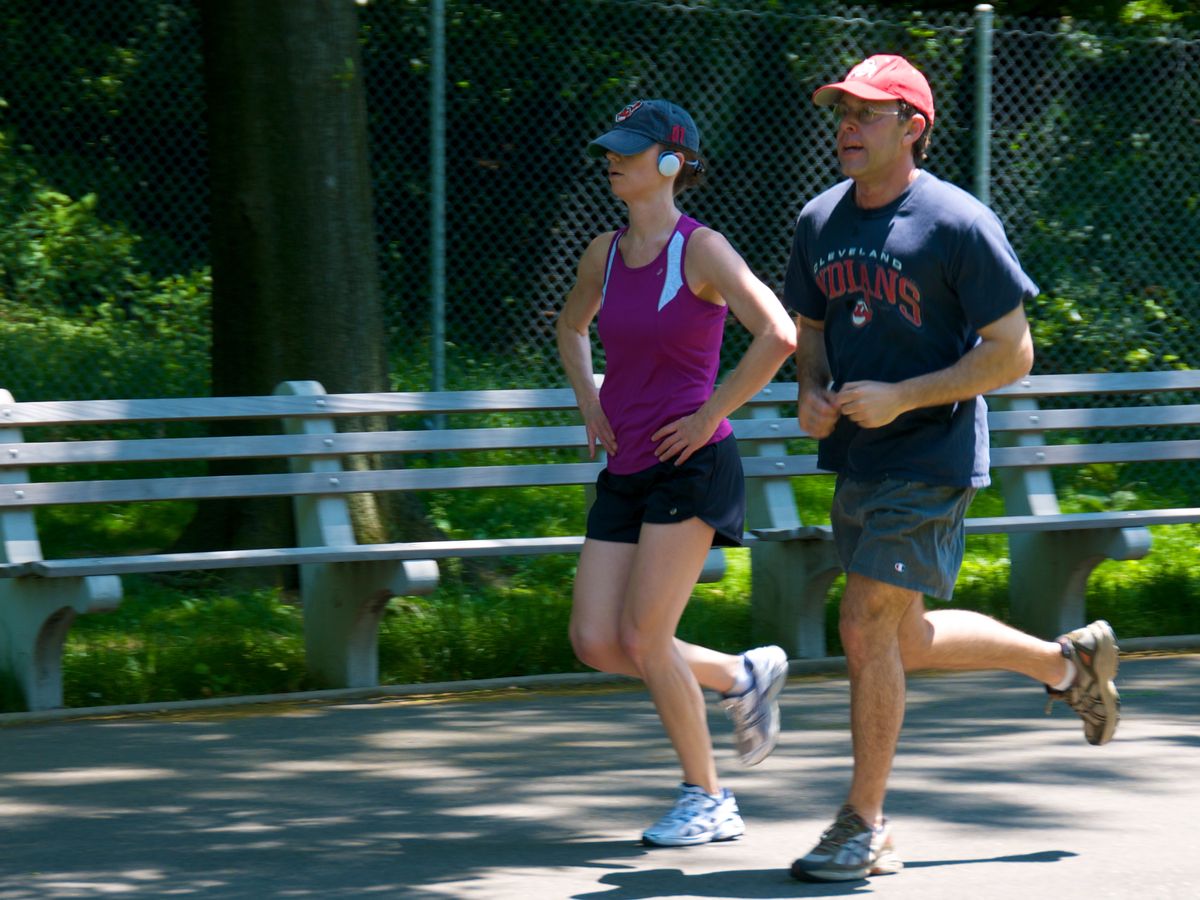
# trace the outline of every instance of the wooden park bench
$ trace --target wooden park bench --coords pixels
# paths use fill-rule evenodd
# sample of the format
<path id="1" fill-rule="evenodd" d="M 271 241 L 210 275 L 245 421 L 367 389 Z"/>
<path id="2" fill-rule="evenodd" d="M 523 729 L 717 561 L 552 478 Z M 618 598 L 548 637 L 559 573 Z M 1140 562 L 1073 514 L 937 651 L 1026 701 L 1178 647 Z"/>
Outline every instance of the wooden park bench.
<path id="1" fill-rule="evenodd" d="M 572 391 L 564 389 L 327 395 L 315 382 L 287 382 L 271 397 L 17 402 L 0 390 L 0 669 L 12 673 L 31 710 L 62 705 L 60 654 L 75 615 L 114 607 L 121 601 L 123 575 L 288 565 L 300 566 L 307 663 L 317 681 L 328 686 L 366 687 L 378 683 L 377 629 L 391 596 L 428 593 L 436 587 L 441 559 L 578 553 L 583 537 L 512 534 L 399 543 L 358 543 L 352 526 L 349 497 L 361 493 L 592 485 L 603 462 L 583 459 L 584 427 L 547 421 L 577 422 Z M 1197 372 L 1031 377 L 995 395 L 1011 408 L 991 414 L 995 433 L 1016 445 L 993 450 L 993 466 L 1015 476 L 1006 480 L 1007 516 L 969 521 L 968 532 L 1012 534 L 1014 613 L 1026 626 L 1047 634 L 1082 623 L 1083 584 L 1100 559 L 1136 559 L 1150 547 L 1146 525 L 1199 520 L 1198 509 L 1061 514 L 1047 470 L 1056 465 L 1197 459 L 1200 441 L 1180 439 L 1048 445 L 1046 435 L 1154 426 L 1195 426 L 1200 408 L 1178 398 L 1200 387 Z M 734 423 L 749 480 L 753 613 L 756 631 L 798 656 L 824 655 L 824 597 L 838 569 L 827 525 L 804 524 L 796 511 L 792 478 L 822 473 L 795 420 L 795 384 L 767 386 Z M 53 506 L 289 497 L 295 512 L 295 540 L 283 547 L 45 559 L 38 531 L 37 510 Z M 1037 409 L 1037 400 L 1095 394 L 1130 398 L 1118 408 Z M 277 461 L 282 471 L 265 474 L 223 474 L 206 466 L 237 460 Z M 162 437 L 174 426 L 246 424 L 241 435 Z M 714 549 L 701 579 L 720 579 L 725 557 Z M 356 463 L 368 457 L 384 465 L 367 469 Z M 264 420 L 279 433 L 260 434 Z M 120 477 L 102 477 L 107 466 Z"/>

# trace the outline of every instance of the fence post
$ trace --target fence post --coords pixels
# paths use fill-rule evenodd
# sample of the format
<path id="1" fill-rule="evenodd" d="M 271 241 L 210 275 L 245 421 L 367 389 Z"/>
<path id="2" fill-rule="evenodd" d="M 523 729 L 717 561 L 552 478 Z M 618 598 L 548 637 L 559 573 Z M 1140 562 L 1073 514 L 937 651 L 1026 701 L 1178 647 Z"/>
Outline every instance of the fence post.
<path id="1" fill-rule="evenodd" d="M 445 11 L 444 0 L 432 0 L 430 7 L 430 33 L 431 55 L 430 78 L 431 156 L 431 229 L 430 244 L 431 266 L 431 389 L 437 391 L 445 389 L 445 195 L 446 188 L 445 151 Z"/>
<path id="2" fill-rule="evenodd" d="M 975 28 L 976 68 L 975 91 L 976 95 L 975 112 L 975 165 L 974 184 L 976 197 L 985 205 L 990 205 L 990 142 L 992 73 L 991 69 L 993 18 L 993 7 L 989 4 L 980 4 L 975 7 Z"/>

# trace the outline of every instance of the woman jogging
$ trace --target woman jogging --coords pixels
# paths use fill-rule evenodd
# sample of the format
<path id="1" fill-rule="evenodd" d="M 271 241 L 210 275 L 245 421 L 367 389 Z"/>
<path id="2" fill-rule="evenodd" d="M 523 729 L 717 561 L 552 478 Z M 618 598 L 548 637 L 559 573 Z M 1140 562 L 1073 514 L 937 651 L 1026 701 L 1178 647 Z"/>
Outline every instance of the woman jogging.
<path id="1" fill-rule="evenodd" d="M 665 100 L 639 100 L 619 111 L 611 129 L 588 146 L 589 155 L 606 158 L 611 189 L 628 208 L 628 225 L 593 238 L 578 264 L 577 278 L 557 322 L 558 349 L 584 421 L 590 454 L 601 444 L 609 459 L 598 480 L 576 577 L 570 635 L 577 657 L 594 668 L 644 680 L 682 766 L 683 778 L 674 807 L 641 836 L 646 844 L 680 846 L 739 838 L 745 830 L 732 794 L 719 786 L 701 686 L 717 691 L 733 720 L 739 757 L 750 766 L 764 759 L 774 747 L 779 731 L 778 693 L 787 677 L 787 657 L 779 647 L 760 647 L 734 657 L 675 639 L 676 627 L 712 545 L 740 546 L 745 508 L 743 472 L 728 416 L 762 388 L 795 350 L 797 330 L 777 298 L 755 275 L 723 236 L 680 212 L 675 195 L 700 181 L 704 170 L 697 127 L 688 112 Z M 729 309 L 754 338 L 730 376 L 714 391 L 725 320 Z M 607 361 L 602 389 L 595 389 L 589 329 L 595 318 Z"/>

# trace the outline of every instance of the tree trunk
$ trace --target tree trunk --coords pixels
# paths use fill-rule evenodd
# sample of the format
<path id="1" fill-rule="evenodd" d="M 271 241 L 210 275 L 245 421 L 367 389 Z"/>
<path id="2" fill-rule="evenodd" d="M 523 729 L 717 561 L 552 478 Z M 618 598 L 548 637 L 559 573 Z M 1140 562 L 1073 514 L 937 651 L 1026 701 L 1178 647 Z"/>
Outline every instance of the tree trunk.
<path id="1" fill-rule="evenodd" d="M 318 380 L 330 393 L 388 390 L 386 347 L 378 274 L 368 158 L 366 114 L 356 6 L 345 0 L 200 0 L 211 176 L 213 300 L 212 392 L 218 396 L 270 394 L 282 380 Z M 291 511 L 280 501 L 202 505 L 183 542 L 187 546 L 238 547 L 281 545 L 291 540 Z M 356 503 L 356 524 L 362 540 L 384 540 L 386 528 L 370 497 Z"/>

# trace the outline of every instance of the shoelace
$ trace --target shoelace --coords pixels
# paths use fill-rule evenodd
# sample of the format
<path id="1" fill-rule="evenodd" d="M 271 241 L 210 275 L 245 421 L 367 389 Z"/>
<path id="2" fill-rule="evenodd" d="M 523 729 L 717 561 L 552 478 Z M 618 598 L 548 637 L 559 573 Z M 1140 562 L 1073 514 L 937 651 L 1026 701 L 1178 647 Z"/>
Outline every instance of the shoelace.
<path id="1" fill-rule="evenodd" d="M 1049 714 L 1056 699 L 1065 703 L 1082 718 L 1090 724 L 1102 724 L 1106 718 L 1103 702 L 1097 691 L 1092 689 L 1099 683 L 1093 670 L 1084 670 L 1075 655 L 1076 663 L 1080 668 L 1076 684 L 1064 691 L 1049 691 L 1044 713 Z"/>
<path id="2" fill-rule="evenodd" d="M 1100 698 L 1089 693 L 1080 692 L 1079 696 L 1075 698 L 1066 698 L 1069 705 L 1081 716 L 1095 724 L 1101 723 L 1105 719 L 1103 703 Z"/>
<path id="3" fill-rule="evenodd" d="M 706 796 L 689 792 L 684 794 L 677 800 L 675 805 L 669 813 L 664 817 L 664 821 L 675 822 L 683 822 L 694 818 L 695 814 L 702 811 L 705 804 L 710 801 Z"/>
<path id="4" fill-rule="evenodd" d="M 1082 718 L 1092 724 L 1100 724 L 1105 720 L 1106 716 L 1102 701 L 1097 697 L 1079 691 L 1077 696 L 1072 696 L 1071 692 L 1049 693 L 1044 712 L 1050 714 L 1054 701 L 1059 700 L 1065 703 Z"/>
<path id="5" fill-rule="evenodd" d="M 851 839 L 865 833 L 856 816 L 852 814 L 847 814 L 839 817 L 822 835 L 817 849 L 831 850 L 841 846 Z"/>
<path id="6" fill-rule="evenodd" d="M 758 681 L 756 676 L 752 675 L 751 685 L 744 694 L 740 695 L 735 698 L 738 702 L 731 707 L 734 716 L 743 727 L 750 727 L 763 719 L 761 704 L 758 702 L 759 698 Z"/>
<path id="7" fill-rule="evenodd" d="M 757 703 L 747 704 L 751 707 L 747 710 L 744 705 L 740 703 L 733 707 L 734 716 L 740 726 L 744 728 L 752 728 L 763 719 Z"/>

